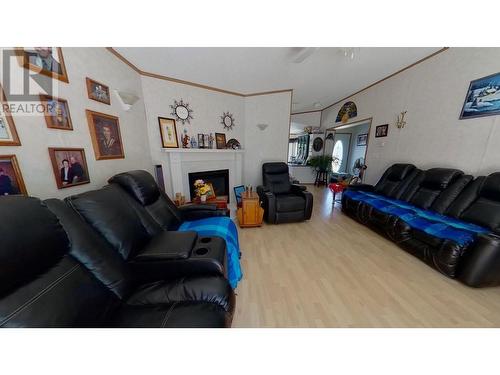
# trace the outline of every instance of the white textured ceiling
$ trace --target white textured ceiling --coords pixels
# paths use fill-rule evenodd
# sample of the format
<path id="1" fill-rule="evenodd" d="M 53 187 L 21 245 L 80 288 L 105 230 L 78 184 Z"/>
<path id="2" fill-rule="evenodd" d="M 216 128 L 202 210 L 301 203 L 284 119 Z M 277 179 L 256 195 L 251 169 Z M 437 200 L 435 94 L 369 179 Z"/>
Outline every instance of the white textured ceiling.
<path id="1" fill-rule="evenodd" d="M 283 48 L 279 47 L 261 48 L 219 48 L 139 47 L 114 48 L 141 70 L 148 72 L 197 83 L 244 94 L 285 89 L 293 89 L 293 112 L 321 109 L 441 49 L 436 47 L 422 48 L 354 48 L 354 59 L 345 56 L 345 49 L 333 47 L 312 49 L 305 53 L 306 57 L 300 64 L 293 61 L 304 58 L 304 50 L 300 48 Z"/>

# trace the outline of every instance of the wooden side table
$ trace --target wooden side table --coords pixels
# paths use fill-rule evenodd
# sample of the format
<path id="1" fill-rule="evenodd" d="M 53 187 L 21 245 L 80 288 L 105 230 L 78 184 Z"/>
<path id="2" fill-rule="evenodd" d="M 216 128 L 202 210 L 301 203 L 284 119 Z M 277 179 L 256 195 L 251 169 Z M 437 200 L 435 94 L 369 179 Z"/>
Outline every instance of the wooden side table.
<path id="1" fill-rule="evenodd" d="M 264 213 L 264 209 L 260 206 L 260 202 L 258 194 L 254 192 L 245 191 L 241 195 L 242 203 L 241 201 L 241 206 L 237 211 L 237 215 L 239 226 L 243 228 L 248 227 L 257 227 L 262 225 L 262 222 Z"/>

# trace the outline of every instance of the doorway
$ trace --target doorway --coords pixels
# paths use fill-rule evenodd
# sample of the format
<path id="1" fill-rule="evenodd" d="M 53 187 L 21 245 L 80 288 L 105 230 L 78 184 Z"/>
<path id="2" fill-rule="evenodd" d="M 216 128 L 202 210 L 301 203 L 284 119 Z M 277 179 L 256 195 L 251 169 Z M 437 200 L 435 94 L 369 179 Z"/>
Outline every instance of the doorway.
<path id="1" fill-rule="evenodd" d="M 371 118 L 333 127 L 326 130 L 325 137 L 325 155 L 331 155 L 333 159 L 332 164 L 332 180 L 341 180 L 348 179 L 355 177 L 362 179 L 366 158 L 369 135 L 372 119 Z"/>

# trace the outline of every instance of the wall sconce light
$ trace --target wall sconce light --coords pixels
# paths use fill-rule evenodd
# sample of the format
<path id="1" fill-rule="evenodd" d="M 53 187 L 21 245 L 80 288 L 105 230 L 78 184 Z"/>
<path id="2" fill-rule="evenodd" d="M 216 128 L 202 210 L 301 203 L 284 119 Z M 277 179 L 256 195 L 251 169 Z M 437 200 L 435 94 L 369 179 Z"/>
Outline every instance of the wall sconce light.
<path id="1" fill-rule="evenodd" d="M 399 114 L 401 115 L 398 115 L 396 124 L 397 128 L 401 129 L 405 127 L 406 123 L 406 121 L 404 119 L 405 115 L 407 112 L 408 111 L 404 111 Z"/>
<path id="2" fill-rule="evenodd" d="M 257 124 L 257 127 L 262 131 L 264 131 L 268 126 L 268 124 L 260 123 L 262 124 Z"/>
<path id="3" fill-rule="evenodd" d="M 116 96 L 122 107 L 125 111 L 129 111 L 134 104 L 139 100 L 139 97 L 133 94 L 119 91 L 118 90 L 114 90 Z"/>

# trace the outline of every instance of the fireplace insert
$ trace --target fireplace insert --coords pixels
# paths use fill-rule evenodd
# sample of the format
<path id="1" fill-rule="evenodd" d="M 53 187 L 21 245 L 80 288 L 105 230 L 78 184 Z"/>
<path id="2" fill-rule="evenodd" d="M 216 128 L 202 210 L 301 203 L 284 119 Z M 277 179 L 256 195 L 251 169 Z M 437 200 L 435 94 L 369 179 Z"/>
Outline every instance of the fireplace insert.
<path id="1" fill-rule="evenodd" d="M 191 200 L 195 198 L 196 194 L 195 195 L 194 183 L 196 180 L 201 179 L 208 183 L 211 183 L 214 189 L 216 196 L 227 196 L 229 201 L 230 194 L 229 193 L 229 169 L 223 169 L 221 170 L 205 171 L 190 173 L 188 174 L 190 193 Z"/>

